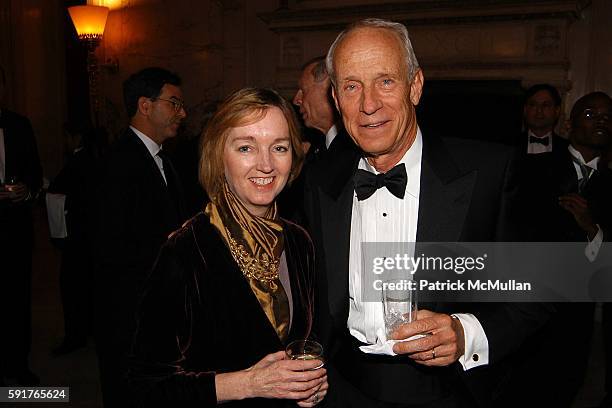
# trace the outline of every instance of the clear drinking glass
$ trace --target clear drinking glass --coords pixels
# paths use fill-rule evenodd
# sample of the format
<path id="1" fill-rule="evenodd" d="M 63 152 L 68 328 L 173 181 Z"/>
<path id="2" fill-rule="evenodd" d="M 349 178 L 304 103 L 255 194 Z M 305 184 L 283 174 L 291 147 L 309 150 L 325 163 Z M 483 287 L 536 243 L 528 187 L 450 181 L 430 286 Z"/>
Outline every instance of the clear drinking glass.
<path id="1" fill-rule="evenodd" d="M 323 349 L 322 345 L 315 341 L 309 340 L 297 340 L 290 343 L 286 348 L 286 353 L 289 358 L 293 360 L 320 360 L 321 364 L 313 369 L 318 369 L 324 366 Z"/>
<path id="2" fill-rule="evenodd" d="M 395 330 L 403 324 L 412 322 L 416 320 L 417 306 L 417 294 L 416 285 L 411 285 L 410 280 L 404 279 L 391 279 L 382 282 L 382 299 L 386 334 L 388 336 Z"/>

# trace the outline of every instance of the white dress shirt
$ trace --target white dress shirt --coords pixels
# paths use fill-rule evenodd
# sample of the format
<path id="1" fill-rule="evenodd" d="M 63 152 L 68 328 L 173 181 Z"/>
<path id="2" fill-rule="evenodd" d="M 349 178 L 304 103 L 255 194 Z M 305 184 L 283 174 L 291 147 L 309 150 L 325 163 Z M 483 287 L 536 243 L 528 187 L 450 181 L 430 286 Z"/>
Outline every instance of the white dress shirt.
<path id="1" fill-rule="evenodd" d="M 527 143 L 527 154 L 539 154 L 549 152 L 551 152 L 553 148 L 553 138 L 552 132 L 549 132 L 543 136 L 538 136 L 534 134 L 530 129 L 527 135 L 528 140 Z M 530 143 L 531 136 L 540 139 L 548 139 L 548 145 L 544 145 L 540 143 Z"/>
<path id="2" fill-rule="evenodd" d="M 353 199 L 351 222 L 349 264 L 349 315 L 347 325 L 352 336 L 363 343 L 377 344 L 377 329 L 385 329 L 382 302 L 365 302 L 362 298 L 362 260 L 361 242 L 388 242 L 408 243 L 416 241 L 418 219 L 422 149 L 422 136 L 419 128 L 415 141 L 398 164 L 404 163 L 406 167 L 407 181 L 404 199 L 399 199 L 391 194 L 386 188 L 380 188 L 370 197 L 359 202 L 355 193 Z M 459 360 L 465 370 L 481 365 L 488 364 L 488 340 L 480 323 L 474 315 L 460 313 L 456 315 L 463 325 L 465 342 L 465 353 Z M 359 168 L 377 174 L 378 172 L 363 157 L 359 163 Z"/>
<path id="3" fill-rule="evenodd" d="M 334 124 L 327 132 L 325 136 L 325 139 L 326 149 L 328 149 L 335 138 L 337 136 L 338 132 L 336 124 Z"/>
<path id="4" fill-rule="evenodd" d="M 592 176 L 594 171 L 597 170 L 600 157 L 596 157 L 587 163 L 585 161 L 581 153 L 569 144 L 568 149 L 570 153 L 578 162 L 573 162 L 574 167 L 579 181 L 583 179 L 583 175 L 579 164 L 578 163 L 585 165 L 593 170 L 588 177 Z M 592 262 L 596 259 L 603 242 L 603 232 L 598 224 L 596 224 L 598 230 L 593 239 L 589 241 L 585 249 L 585 256 Z"/>
<path id="5" fill-rule="evenodd" d="M 166 177 L 164 171 L 162 158 L 157 154 L 162 150 L 162 146 L 158 145 L 158 144 L 143 133 L 131 125 L 130 128 L 136 135 L 145 145 L 150 154 L 154 160 L 160 171 L 165 183 L 167 184 Z"/>

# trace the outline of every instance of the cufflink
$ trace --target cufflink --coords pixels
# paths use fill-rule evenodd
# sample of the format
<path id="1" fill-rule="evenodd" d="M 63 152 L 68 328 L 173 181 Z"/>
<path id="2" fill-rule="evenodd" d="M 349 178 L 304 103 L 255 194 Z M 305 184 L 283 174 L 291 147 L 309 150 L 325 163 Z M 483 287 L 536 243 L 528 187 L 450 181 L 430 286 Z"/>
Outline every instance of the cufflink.
<path id="1" fill-rule="evenodd" d="M 475 363 L 476 362 L 480 359 L 479 358 L 478 354 L 474 354 L 472 357 L 472 359 Z"/>

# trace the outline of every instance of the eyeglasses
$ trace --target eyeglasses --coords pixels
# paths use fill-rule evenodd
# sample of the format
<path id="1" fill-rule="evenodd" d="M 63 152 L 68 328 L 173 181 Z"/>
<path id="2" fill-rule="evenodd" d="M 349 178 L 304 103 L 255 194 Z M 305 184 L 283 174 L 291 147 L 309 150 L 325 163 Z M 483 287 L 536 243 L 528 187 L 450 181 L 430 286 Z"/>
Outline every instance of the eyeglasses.
<path id="1" fill-rule="evenodd" d="M 590 120 L 595 120 L 602 119 L 608 121 L 610 118 L 610 114 L 607 112 L 596 112 L 595 110 L 591 109 L 584 109 L 583 114 L 584 118 Z"/>
<path id="2" fill-rule="evenodd" d="M 180 100 L 167 99 L 161 98 L 154 98 L 151 100 L 159 100 L 171 103 L 175 112 L 176 113 L 177 113 L 182 109 L 184 108 L 184 101 Z"/>

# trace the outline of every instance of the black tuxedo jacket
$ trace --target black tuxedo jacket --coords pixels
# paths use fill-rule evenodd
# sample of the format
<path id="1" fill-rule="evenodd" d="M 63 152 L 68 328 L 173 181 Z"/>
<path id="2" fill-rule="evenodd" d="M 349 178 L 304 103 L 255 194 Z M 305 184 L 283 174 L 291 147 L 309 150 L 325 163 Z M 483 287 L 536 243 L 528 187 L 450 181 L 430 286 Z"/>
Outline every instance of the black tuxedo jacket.
<path id="1" fill-rule="evenodd" d="M 521 406 L 528 402 L 531 406 L 546 406 L 569 407 L 583 383 L 588 361 L 594 314 L 594 303 L 565 302 L 555 304 L 556 311 L 549 322 L 528 339 L 517 354 L 514 369 L 517 375 L 510 374 L 506 392 L 501 394 L 497 406 L 504 407 Z M 578 177 L 571 155 L 565 143 L 555 146 L 552 152 L 535 155 L 524 155 L 520 163 L 520 220 L 528 234 L 529 240 L 536 242 L 575 242 L 576 257 L 582 257 L 585 265 L 590 263 L 583 254 L 587 241 L 587 234 L 577 224 L 572 214 L 559 205 L 559 197 L 569 193 L 578 193 Z M 581 194 L 587 200 L 589 209 L 594 222 L 600 225 L 606 242 L 610 240 L 612 223 L 612 172 L 606 168 L 593 173 Z M 573 349 L 585 351 L 569 359 L 559 359 L 567 350 L 567 343 L 559 340 L 569 335 L 567 321 L 571 321 L 571 343 Z M 518 388 L 523 393 L 515 393 Z"/>
<path id="2" fill-rule="evenodd" d="M 511 149 L 467 140 L 446 140 L 424 135 L 420 184 L 421 188 L 417 232 L 417 242 L 498 241 L 513 240 L 516 236 L 511 227 L 510 213 L 514 191 L 511 167 Z M 339 359 L 339 366 L 360 356 L 341 357 L 346 348 L 348 308 L 348 276 L 351 212 L 354 191 L 353 178 L 361 154 L 354 146 L 336 155 L 333 159 L 314 167 L 308 174 L 306 185 L 306 212 L 317 255 L 319 320 L 318 328 L 332 364 Z M 450 368 L 423 368 L 402 357 L 392 358 L 372 356 L 367 358 L 367 370 L 348 369 L 349 379 L 355 386 L 374 399 L 389 402 L 427 404 L 445 395 L 452 394 L 457 386 L 458 369 Z M 488 338 L 491 364 L 501 360 L 518 347 L 525 337 L 547 318 L 547 312 L 539 306 L 512 304 L 497 305 L 491 304 L 457 306 L 452 304 L 434 306 L 438 312 L 473 312 L 480 321 Z M 485 384 L 470 384 L 479 399 L 487 401 Z M 473 369 L 464 373 L 463 377 L 475 376 L 482 369 Z"/>
<path id="3" fill-rule="evenodd" d="M 182 203 L 180 182 L 172 168 L 164 169 L 168 182 L 167 186 L 159 169 L 146 147 L 129 128 L 124 135 L 113 145 L 103 161 L 98 194 L 97 228 L 95 254 L 96 324 L 100 344 L 108 343 L 127 351 L 133 331 L 136 300 L 141 288 L 153 265 L 161 246 L 171 232 L 178 228 L 184 220 L 181 213 Z"/>
<path id="4" fill-rule="evenodd" d="M 3 130 L 4 136 L 5 162 L 5 178 L 16 177 L 18 181 L 26 184 L 33 195 L 37 193 L 42 183 L 42 171 L 35 138 L 30 122 L 27 118 L 2 108 L 0 115 L 0 126 Z M 31 229 L 31 212 L 28 203 L 24 202 L 15 204 L 8 200 L 0 202 L 0 222 L 2 226 L 0 234 L 6 234 L 14 239 L 23 239 L 31 243 L 32 236 Z"/>
<path id="5" fill-rule="evenodd" d="M 307 221 L 304 211 L 304 206 L 305 174 L 317 163 L 321 161 L 333 161 L 335 156 L 346 149 L 353 149 L 354 145 L 348 134 L 342 125 L 338 123 L 338 133 L 327 150 L 324 142 L 322 147 L 318 147 L 312 146 L 306 155 L 300 175 L 293 182 L 289 187 L 287 185 L 277 200 L 281 212 L 281 216 L 294 222 L 300 225 L 305 225 Z"/>
<path id="6" fill-rule="evenodd" d="M 559 206 L 558 197 L 570 193 L 578 193 L 578 179 L 571 155 L 566 141 L 562 148 L 556 148 L 552 152 L 539 155 L 529 155 L 521 160 L 520 171 L 520 179 L 521 197 L 525 197 L 520 201 L 521 220 L 529 232 L 531 240 L 546 242 L 586 242 L 586 233 L 579 228 L 572 214 Z M 612 220 L 612 172 L 607 168 L 601 168 L 593 173 L 581 194 L 588 202 L 589 209 L 594 222 L 599 224 L 604 233 L 604 240 L 609 241 L 611 236 Z"/>

